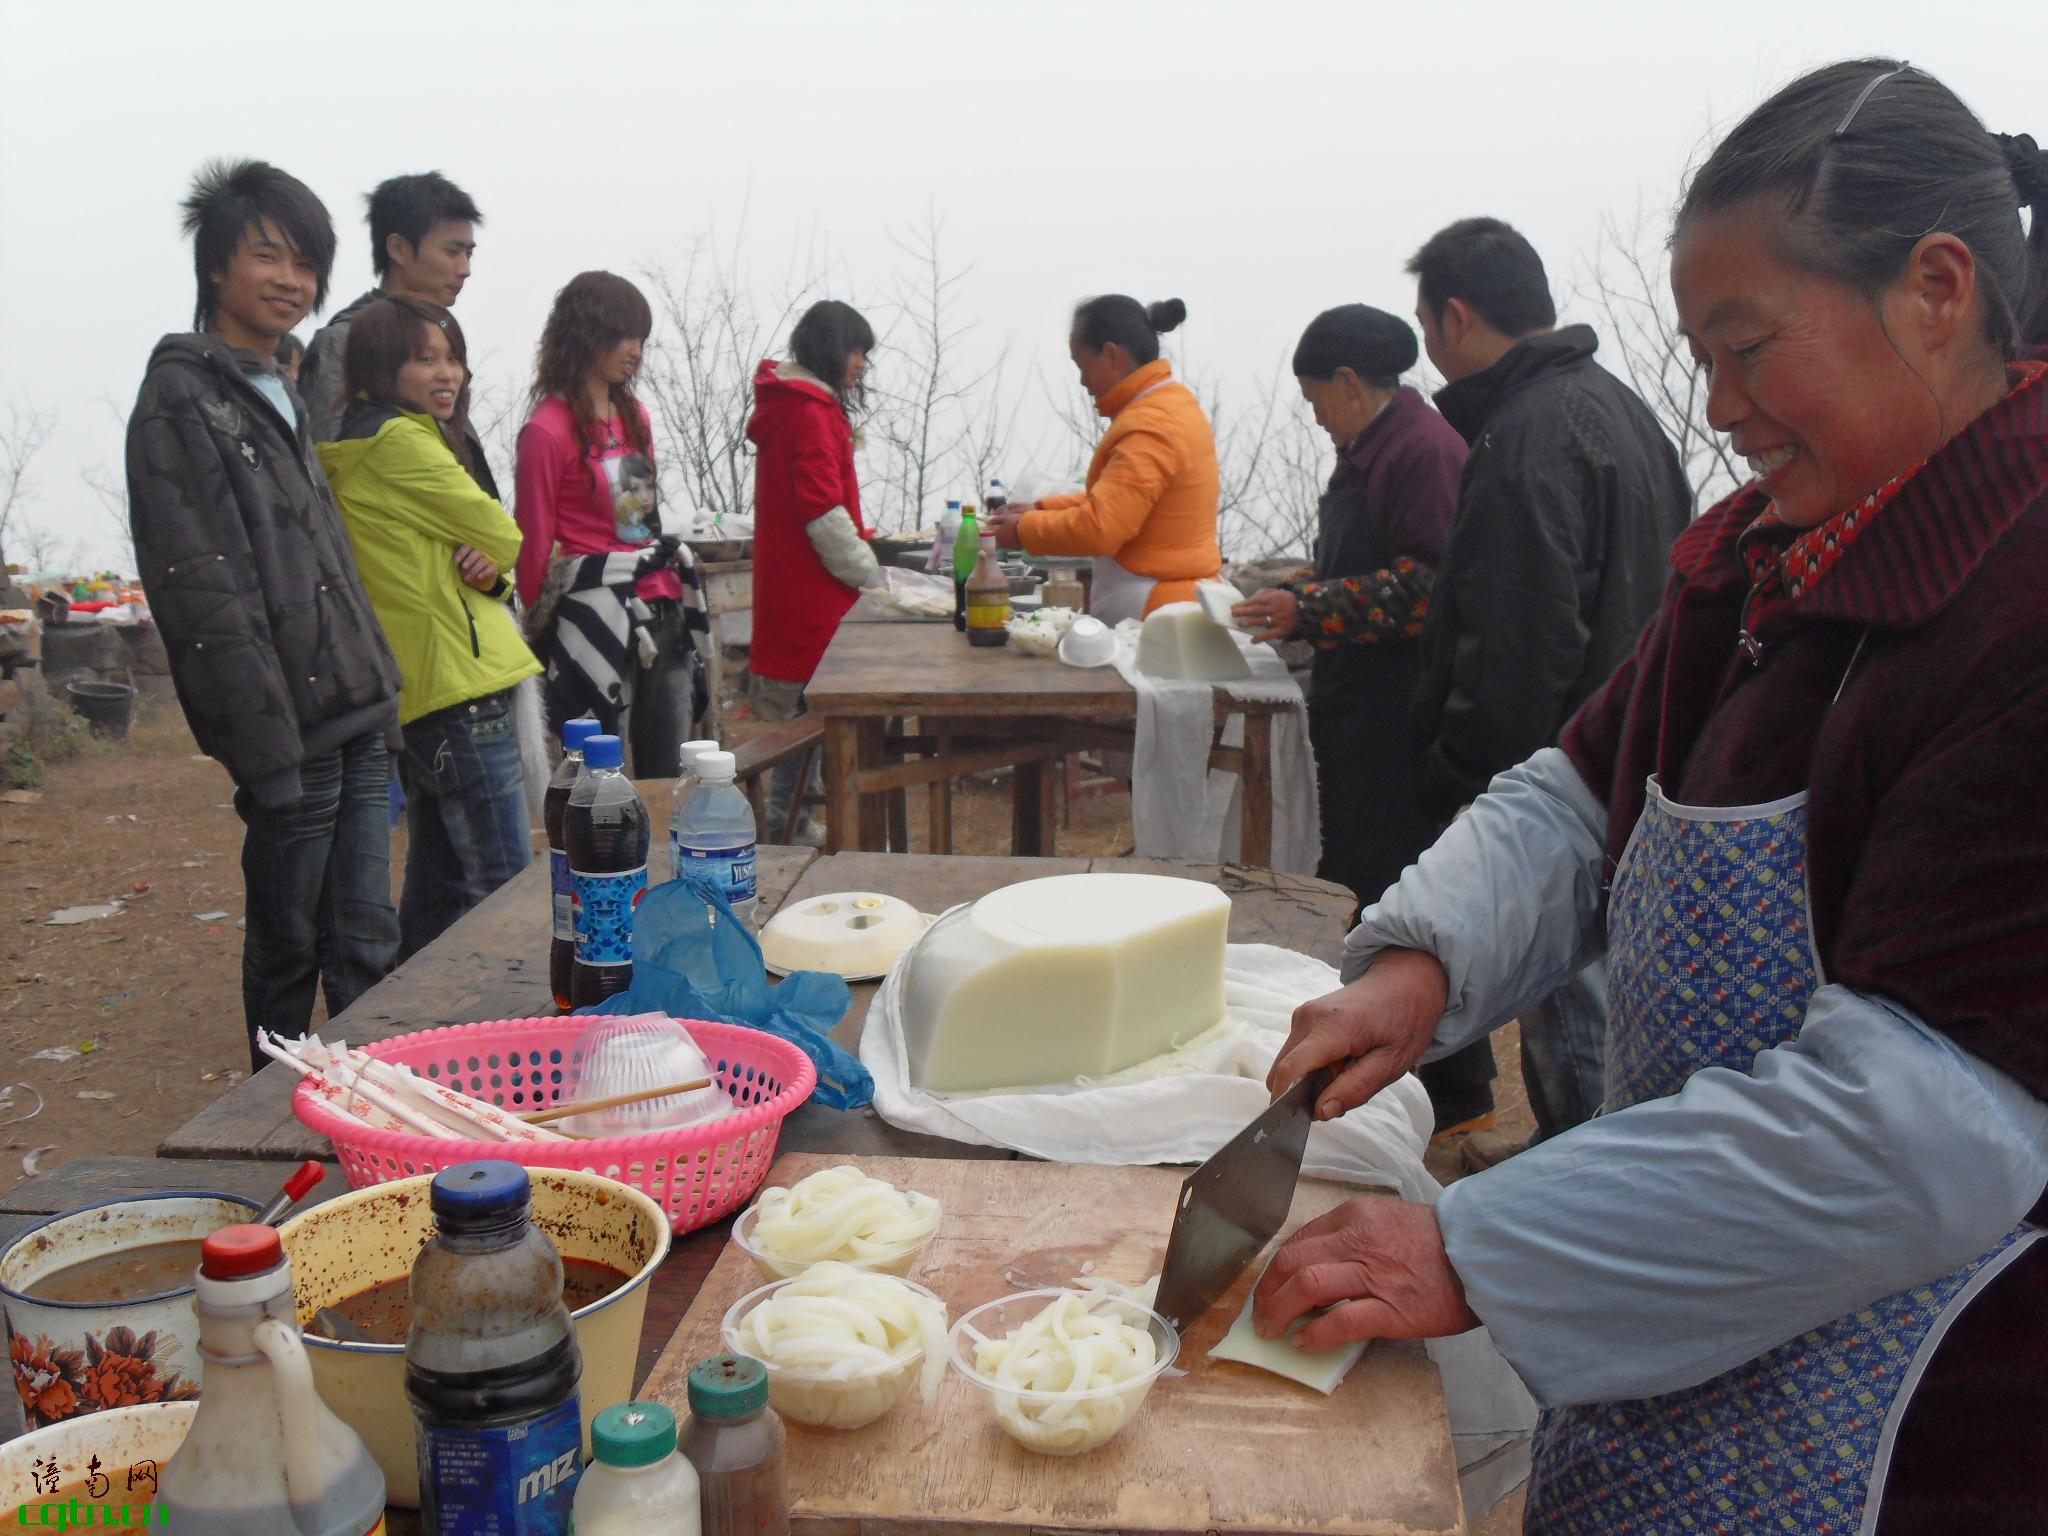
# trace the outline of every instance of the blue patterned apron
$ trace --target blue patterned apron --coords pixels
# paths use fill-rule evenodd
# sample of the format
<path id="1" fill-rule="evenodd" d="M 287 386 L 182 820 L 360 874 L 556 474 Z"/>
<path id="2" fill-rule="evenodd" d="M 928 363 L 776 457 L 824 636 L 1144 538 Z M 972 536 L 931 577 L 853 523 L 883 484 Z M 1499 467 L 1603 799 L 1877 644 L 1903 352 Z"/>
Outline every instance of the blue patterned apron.
<path id="1" fill-rule="evenodd" d="M 1665 1536 L 1679 1532 L 1843 1536 L 1873 1528 L 1898 1419 L 1926 1361 L 1963 1305 L 2036 1234 L 2023 1225 L 1985 1256 L 1938 1280 L 1883 1298 L 1698 1386 L 1650 1399 L 1549 1410 L 1538 1425 L 1525 1530 L 1534 1536 Z M 1652 778 L 1642 814 L 1614 878 L 1609 917 L 1608 1111 L 1675 1094 L 1693 1073 L 1712 1066 L 1748 1073 L 1758 1053 L 1796 1038 L 1822 976 L 1812 935 L 1806 876 L 1806 795 L 1758 806 L 1705 809 L 1671 803 Z"/>

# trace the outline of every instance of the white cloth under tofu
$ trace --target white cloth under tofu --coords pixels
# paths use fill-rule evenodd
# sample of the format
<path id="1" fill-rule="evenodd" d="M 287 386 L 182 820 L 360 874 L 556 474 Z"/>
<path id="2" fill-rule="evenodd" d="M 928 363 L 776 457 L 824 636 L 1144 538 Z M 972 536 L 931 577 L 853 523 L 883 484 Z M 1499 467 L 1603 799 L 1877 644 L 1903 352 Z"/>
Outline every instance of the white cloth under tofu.
<path id="1" fill-rule="evenodd" d="M 874 1111 L 892 1126 L 974 1144 L 1004 1147 L 1053 1161 L 1102 1164 L 1200 1163 L 1267 1107 L 1264 1077 L 1286 1039 L 1295 1007 L 1338 986 L 1337 972 L 1320 961 L 1271 945 L 1229 945 L 1225 953 L 1225 1021 L 1175 1054 L 1166 1074 L 1142 1066 L 1097 1081 L 1031 1090 L 936 1096 L 910 1085 L 902 1019 L 903 962 L 891 971 L 869 1009 L 858 1053 L 875 1081 Z M 1427 1344 L 1442 1373 L 1468 1512 L 1481 1512 L 1526 1478 L 1535 1405 L 1484 1329 Z M 1312 1128 L 1303 1162 L 1304 1175 L 1393 1190 L 1406 1199 L 1434 1203 L 1442 1191 L 1421 1160 L 1434 1122 L 1420 1081 L 1407 1074 L 1351 1114 Z"/>
<path id="2" fill-rule="evenodd" d="M 1142 857 L 1177 857 L 1236 863 L 1241 847 L 1242 790 L 1239 776 L 1207 767 L 1213 735 L 1216 684 L 1158 679 L 1137 670 L 1138 625 L 1118 628 L 1117 670 L 1138 694 L 1131 781 L 1135 853 Z M 1320 859 L 1320 828 L 1314 763 L 1308 735 L 1306 702 L 1274 648 L 1233 635 L 1252 669 L 1252 678 L 1225 685 L 1232 696 L 1251 701 L 1280 700 L 1293 705 L 1271 720 L 1272 868 L 1284 873 L 1313 875 Z M 1230 719 L 1222 744 L 1240 747 L 1244 728 L 1242 716 Z"/>

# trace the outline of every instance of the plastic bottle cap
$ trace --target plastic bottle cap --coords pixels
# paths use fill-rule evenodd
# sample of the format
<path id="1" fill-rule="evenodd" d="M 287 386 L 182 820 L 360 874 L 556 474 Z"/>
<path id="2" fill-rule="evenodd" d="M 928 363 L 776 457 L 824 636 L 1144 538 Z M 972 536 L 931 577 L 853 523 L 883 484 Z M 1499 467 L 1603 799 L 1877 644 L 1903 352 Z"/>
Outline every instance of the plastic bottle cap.
<path id="1" fill-rule="evenodd" d="M 590 768 L 616 770 L 623 766 L 623 747 L 620 738 L 614 735 L 600 733 L 591 735 L 586 741 L 584 747 L 585 762 Z"/>
<path id="2" fill-rule="evenodd" d="M 284 1256 L 280 1238 L 276 1228 L 264 1225 L 244 1224 L 220 1229 L 203 1239 L 201 1271 L 207 1278 L 221 1280 L 241 1279 L 270 1270 L 283 1262 Z"/>
<path id="3" fill-rule="evenodd" d="M 678 1440 L 676 1419 L 670 1408 L 655 1402 L 628 1402 L 605 1408 L 592 1423 L 592 1447 L 597 1460 L 610 1465 L 628 1468 L 647 1466 L 662 1460 L 674 1451 Z"/>
<path id="4" fill-rule="evenodd" d="M 696 1417 L 716 1421 L 742 1418 L 765 1407 L 769 1400 L 769 1384 L 765 1364 L 751 1357 L 740 1355 L 723 1355 L 699 1362 L 690 1371 L 687 1384 L 688 1406 Z"/>
<path id="5" fill-rule="evenodd" d="M 474 1218 L 509 1212 L 530 1203 L 530 1180 L 524 1167 L 507 1161 L 486 1159 L 461 1163 L 436 1174 L 430 1186 L 430 1206 L 436 1217 Z"/>
<path id="6" fill-rule="evenodd" d="M 582 751 L 588 740 L 602 731 L 601 724 L 595 719 L 587 716 L 570 720 L 563 725 L 561 735 L 564 753 Z"/>
<path id="7" fill-rule="evenodd" d="M 719 742 L 711 739 L 700 739 L 682 742 L 679 751 L 682 770 L 686 772 L 693 771 L 693 765 L 696 758 L 706 753 L 720 750 Z"/>
<path id="8" fill-rule="evenodd" d="M 700 779 L 707 783 L 731 782 L 736 774 L 736 762 L 733 753 L 718 750 L 700 753 L 695 761 L 694 768 Z"/>

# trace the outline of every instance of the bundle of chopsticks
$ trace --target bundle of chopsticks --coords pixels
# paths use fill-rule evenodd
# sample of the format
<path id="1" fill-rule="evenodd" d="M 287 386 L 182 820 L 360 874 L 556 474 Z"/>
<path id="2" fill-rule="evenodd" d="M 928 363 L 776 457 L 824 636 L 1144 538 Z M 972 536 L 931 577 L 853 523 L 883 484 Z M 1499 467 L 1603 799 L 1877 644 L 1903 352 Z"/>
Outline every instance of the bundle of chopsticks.
<path id="1" fill-rule="evenodd" d="M 420 1075 L 404 1065 L 380 1060 L 341 1041 L 324 1043 L 316 1032 L 295 1040 L 259 1030 L 258 1048 L 309 1081 L 334 1112 L 369 1129 L 463 1140 L 537 1142 L 559 1142 L 581 1139 L 528 1121 L 515 1114 Z"/>

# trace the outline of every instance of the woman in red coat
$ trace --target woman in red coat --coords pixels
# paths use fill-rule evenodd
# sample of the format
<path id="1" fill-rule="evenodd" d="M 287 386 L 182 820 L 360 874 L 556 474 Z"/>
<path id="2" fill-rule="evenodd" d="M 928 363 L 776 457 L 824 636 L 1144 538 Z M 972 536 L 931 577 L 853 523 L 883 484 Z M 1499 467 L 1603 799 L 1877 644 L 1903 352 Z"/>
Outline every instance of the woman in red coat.
<path id="1" fill-rule="evenodd" d="M 876 338 L 868 321 L 843 301 L 825 300 L 810 307 L 792 332 L 789 361 L 763 360 L 754 378 L 755 408 L 746 433 L 756 448 L 754 635 L 750 663 L 750 691 L 757 714 L 765 720 L 786 721 L 805 713 L 804 691 L 842 618 L 878 571 L 861 514 L 850 413 L 862 398 L 860 382 Z M 771 774 L 764 842 L 779 838 L 795 788 L 795 765 L 786 763 Z M 798 832 L 800 841 L 818 840 L 808 821 Z"/>

